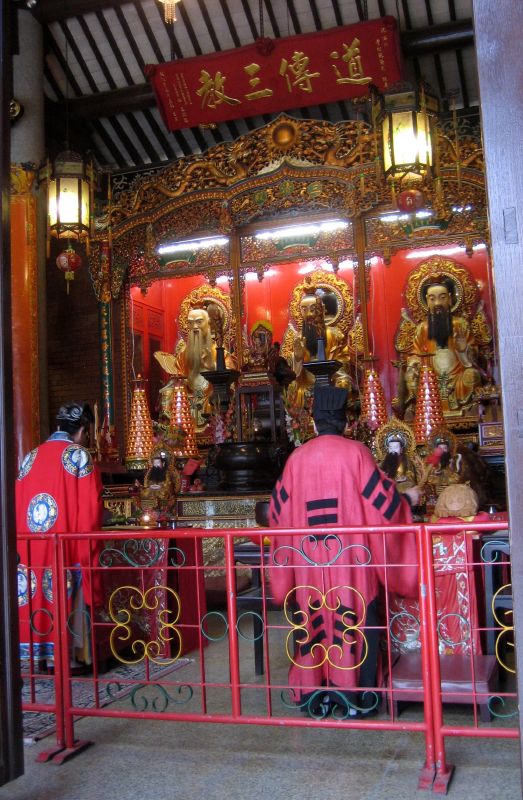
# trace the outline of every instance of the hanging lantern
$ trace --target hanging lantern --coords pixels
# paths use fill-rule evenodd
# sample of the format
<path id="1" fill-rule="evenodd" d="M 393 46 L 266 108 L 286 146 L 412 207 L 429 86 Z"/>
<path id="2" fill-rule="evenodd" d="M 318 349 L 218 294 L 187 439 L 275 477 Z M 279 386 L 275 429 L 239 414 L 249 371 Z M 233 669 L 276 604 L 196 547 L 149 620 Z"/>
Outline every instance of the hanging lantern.
<path id="1" fill-rule="evenodd" d="M 56 158 L 48 180 L 48 256 L 50 247 L 50 237 L 73 239 L 86 242 L 87 247 L 89 242 L 91 197 L 93 173 L 91 164 L 87 168 L 80 155 L 70 150 L 66 150 L 59 154 Z"/>
<path id="2" fill-rule="evenodd" d="M 414 213 L 423 208 L 425 202 L 423 193 L 415 189 L 401 191 L 397 196 L 397 206 L 400 211 L 404 213 Z"/>
<path id="3" fill-rule="evenodd" d="M 69 243 L 68 248 L 59 254 L 56 260 L 57 267 L 64 273 L 67 284 L 67 292 L 69 295 L 69 285 L 72 280 L 74 280 L 74 274 L 79 269 L 82 264 L 82 260 Z"/>
<path id="4" fill-rule="evenodd" d="M 177 18 L 176 15 L 176 4 L 181 0 L 158 0 L 164 7 L 164 18 L 166 23 L 175 22 Z"/>
<path id="5" fill-rule="evenodd" d="M 403 84 L 398 90 L 385 93 L 382 99 L 382 142 L 384 169 L 386 177 L 395 177 L 416 178 L 427 172 L 433 166 L 433 121 L 439 110 L 439 101 L 423 87 L 416 89 Z"/>

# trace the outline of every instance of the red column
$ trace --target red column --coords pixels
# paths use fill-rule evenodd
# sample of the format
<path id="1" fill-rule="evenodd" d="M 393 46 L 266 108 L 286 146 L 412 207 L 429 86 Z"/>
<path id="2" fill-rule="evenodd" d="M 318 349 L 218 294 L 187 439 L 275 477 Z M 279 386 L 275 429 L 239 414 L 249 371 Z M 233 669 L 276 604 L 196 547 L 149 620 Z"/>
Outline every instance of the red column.
<path id="1" fill-rule="evenodd" d="M 20 465 L 23 455 L 38 445 L 40 436 L 38 333 L 36 217 L 36 198 L 33 192 L 36 172 L 17 164 L 11 167 L 11 254 L 12 270 L 11 279 L 12 313 L 13 381 L 13 393 L 15 457 Z"/>

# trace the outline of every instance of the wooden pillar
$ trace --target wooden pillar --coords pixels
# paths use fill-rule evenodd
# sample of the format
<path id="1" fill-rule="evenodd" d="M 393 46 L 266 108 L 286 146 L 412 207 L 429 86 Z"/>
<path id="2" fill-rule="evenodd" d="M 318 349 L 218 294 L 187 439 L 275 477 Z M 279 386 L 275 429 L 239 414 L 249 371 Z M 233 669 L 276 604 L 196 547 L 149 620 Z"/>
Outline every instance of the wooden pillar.
<path id="1" fill-rule="evenodd" d="M 38 336 L 38 273 L 36 235 L 37 224 L 36 211 L 36 199 L 34 193 L 35 171 L 19 165 L 11 165 L 11 259 L 13 266 L 11 277 L 12 305 L 12 335 L 14 371 L 13 378 L 15 453 L 16 466 L 20 466 L 25 454 L 38 445 L 40 438 Z"/>
<path id="2" fill-rule="evenodd" d="M 10 47 L 13 37 L 11 14 L 14 6 L 6 0 L 0 0 L 0 173 L 0 428 L 0 549 L 0 785 L 16 778 L 23 773 L 23 750 L 19 663 L 18 628 L 18 609 L 16 579 L 16 535 L 14 505 L 14 489 L 15 477 L 13 451 L 13 439 L 11 325 L 11 272 L 9 215 L 10 153 L 10 133 L 9 110 L 12 82 Z"/>
<path id="3" fill-rule="evenodd" d="M 240 235 L 235 229 L 230 236 L 230 262 L 233 276 L 232 285 L 232 307 L 234 311 L 236 319 L 236 325 L 235 336 L 237 345 L 234 354 L 237 360 L 238 368 L 240 371 L 243 365 L 242 328 L 242 311 L 243 305 L 242 290 L 244 285 L 243 276 L 241 275 L 240 266 L 241 255 L 240 250 Z"/>
<path id="4" fill-rule="evenodd" d="M 523 60 L 521 56 L 521 32 L 523 28 L 523 3 L 512 0 L 474 0 L 473 6 L 489 209 L 489 213 L 496 292 L 501 378 L 505 432 L 506 468 L 511 540 L 512 580 L 516 637 L 516 656 L 519 668 L 517 674 L 520 703 L 523 697 L 523 338 L 521 327 L 521 310 L 523 303 L 523 155 L 521 143 L 523 132 Z M 523 714 L 518 719 L 523 727 Z"/>
<path id="5" fill-rule="evenodd" d="M 363 217 L 358 217 L 353 220 L 354 237 L 357 256 L 356 283 L 357 287 L 357 295 L 360 308 L 363 336 L 364 360 L 368 362 L 370 356 L 369 347 L 368 313 L 367 304 L 367 279 L 365 257 L 365 225 Z"/>
<path id="6" fill-rule="evenodd" d="M 41 439 L 41 421 L 40 408 L 42 399 L 41 368 L 45 372 L 40 344 L 39 328 L 43 333 L 42 321 L 45 317 L 46 300 L 42 288 L 45 266 L 44 240 L 45 190 L 38 187 L 37 169 L 44 159 L 43 37 L 40 24 L 28 9 L 18 8 L 16 12 L 18 40 L 13 59 L 13 95 L 25 111 L 14 123 L 11 130 L 11 273 L 14 375 L 13 379 L 15 459 L 19 466 L 25 454 L 38 445 Z"/>

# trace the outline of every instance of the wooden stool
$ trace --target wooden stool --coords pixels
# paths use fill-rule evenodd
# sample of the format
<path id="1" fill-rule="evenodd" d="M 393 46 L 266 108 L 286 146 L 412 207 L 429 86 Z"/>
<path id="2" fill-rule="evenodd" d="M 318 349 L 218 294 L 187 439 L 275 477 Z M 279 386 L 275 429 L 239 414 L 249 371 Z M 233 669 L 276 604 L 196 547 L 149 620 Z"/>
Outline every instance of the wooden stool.
<path id="1" fill-rule="evenodd" d="M 491 715 L 488 705 L 489 697 L 495 693 L 497 682 L 497 663 L 494 655 L 476 655 L 473 660 L 474 674 L 472 672 L 472 665 L 470 656 L 462 654 L 440 656 L 442 703 L 470 704 L 476 702 L 480 707 L 480 717 L 482 721 L 490 721 Z M 392 699 L 394 714 L 398 715 L 398 704 L 404 702 L 425 702 L 421 676 L 421 653 L 402 654 L 392 667 L 392 679 L 389 685 L 393 690 Z"/>

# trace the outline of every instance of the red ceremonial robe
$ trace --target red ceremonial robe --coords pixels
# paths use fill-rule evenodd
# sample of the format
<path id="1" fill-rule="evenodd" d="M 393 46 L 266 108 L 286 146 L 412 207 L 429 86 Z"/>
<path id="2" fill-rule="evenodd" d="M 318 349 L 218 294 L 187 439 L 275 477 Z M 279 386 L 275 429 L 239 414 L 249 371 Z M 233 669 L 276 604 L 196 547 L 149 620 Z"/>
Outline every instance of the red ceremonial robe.
<path id="1" fill-rule="evenodd" d="M 66 433 L 58 431 L 24 458 L 16 483 L 16 517 L 18 533 L 32 533 L 32 542 L 18 540 L 19 561 L 18 570 L 18 601 L 20 612 L 20 647 L 22 660 L 52 661 L 54 656 L 53 640 L 56 635 L 53 616 L 52 551 L 51 543 L 45 541 L 47 534 L 88 532 L 100 528 L 102 511 L 101 496 L 101 479 L 88 451 L 71 440 Z M 91 559 L 89 541 L 74 541 L 67 544 L 66 564 L 77 569 L 69 569 L 67 574 L 68 590 L 71 606 L 81 598 L 92 607 L 94 601 L 99 602 L 92 589 L 88 571 L 82 571 L 81 567 L 89 565 Z M 75 638 L 75 648 L 80 651 L 84 648 Z M 74 626 L 70 620 L 67 627 L 72 630 Z"/>
<path id="2" fill-rule="evenodd" d="M 309 529 L 310 533 L 297 533 L 291 536 L 271 535 L 270 581 L 274 600 L 284 606 L 284 613 L 291 626 L 287 639 L 287 653 L 290 660 L 289 683 L 293 700 L 312 712 L 321 687 L 326 686 L 346 690 L 351 716 L 365 708 L 377 705 L 377 695 L 372 692 L 360 693 L 360 689 L 376 685 L 380 619 L 377 613 L 380 584 L 390 593 L 418 596 L 417 550 L 414 533 L 344 534 L 336 532 L 326 533 L 322 529 L 337 526 L 369 526 L 410 523 L 412 519 L 408 501 L 397 492 L 395 485 L 377 466 L 369 450 L 363 444 L 335 435 L 321 435 L 301 446 L 291 455 L 273 491 L 269 511 L 270 527 Z"/>

